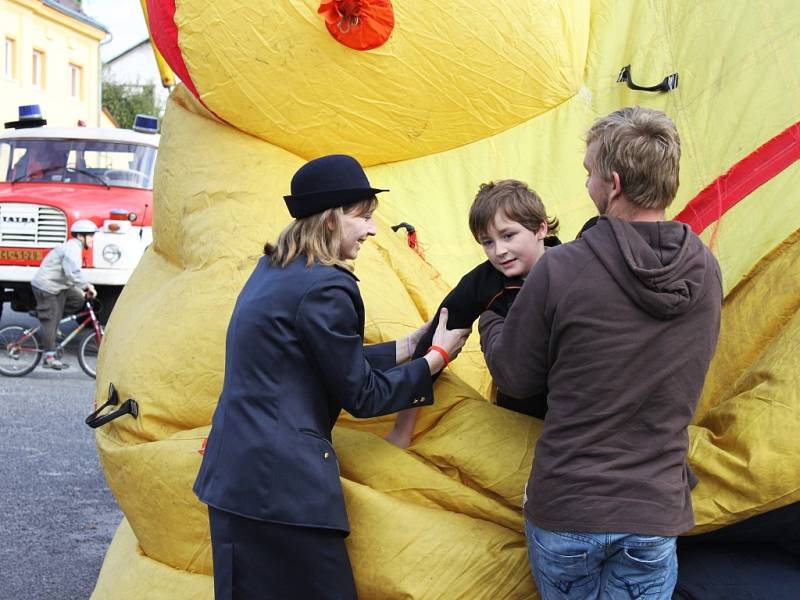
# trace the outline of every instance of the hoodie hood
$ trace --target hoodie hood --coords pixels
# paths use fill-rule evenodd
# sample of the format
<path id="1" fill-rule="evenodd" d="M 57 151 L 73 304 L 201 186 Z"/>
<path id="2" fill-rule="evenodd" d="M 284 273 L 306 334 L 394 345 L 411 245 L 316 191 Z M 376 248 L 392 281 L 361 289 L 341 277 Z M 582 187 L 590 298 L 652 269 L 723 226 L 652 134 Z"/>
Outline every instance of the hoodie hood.
<path id="1" fill-rule="evenodd" d="M 643 222 L 631 222 L 612 217 L 602 216 L 595 226 L 585 232 L 582 237 L 615 281 L 629 298 L 652 316 L 664 320 L 673 318 L 686 312 L 696 303 L 707 288 L 703 284 L 707 277 L 719 277 L 717 264 L 710 252 L 705 252 L 703 243 L 686 224 L 675 221 Z"/>

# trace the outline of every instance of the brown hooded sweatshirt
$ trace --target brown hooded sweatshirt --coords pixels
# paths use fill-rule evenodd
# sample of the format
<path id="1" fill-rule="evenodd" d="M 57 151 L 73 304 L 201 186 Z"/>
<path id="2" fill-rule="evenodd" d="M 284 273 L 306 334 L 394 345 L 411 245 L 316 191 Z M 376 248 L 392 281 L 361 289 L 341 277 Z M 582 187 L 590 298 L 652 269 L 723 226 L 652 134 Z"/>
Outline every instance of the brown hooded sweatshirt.
<path id="1" fill-rule="evenodd" d="M 506 318 L 486 311 L 480 321 L 481 344 L 491 373 L 500 390 L 514 397 L 531 396 L 548 389 L 548 409 L 526 490 L 525 516 L 539 527 L 555 531 L 630 533 L 673 536 L 693 527 L 690 487 L 693 477 L 686 462 L 689 425 L 718 339 L 722 294 L 719 264 L 707 248 L 686 225 L 676 222 L 631 222 L 604 216 L 577 241 L 549 250 L 532 270 Z"/>

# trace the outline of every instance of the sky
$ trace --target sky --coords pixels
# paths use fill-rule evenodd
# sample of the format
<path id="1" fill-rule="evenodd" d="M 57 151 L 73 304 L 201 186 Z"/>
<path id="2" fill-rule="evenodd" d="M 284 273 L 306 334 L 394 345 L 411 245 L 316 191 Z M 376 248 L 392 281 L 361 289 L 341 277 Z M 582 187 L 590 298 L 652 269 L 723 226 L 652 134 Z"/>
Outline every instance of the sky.
<path id="1" fill-rule="evenodd" d="M 111 39 L 101 46 L 101 59 L 105 61 L 116 56 L 142 40 L 148 35 L 147 28 L 141 6 L 140 0 L 82 0 L 83 11 L 89 16 L 104 25 L 111 33 Z"/>

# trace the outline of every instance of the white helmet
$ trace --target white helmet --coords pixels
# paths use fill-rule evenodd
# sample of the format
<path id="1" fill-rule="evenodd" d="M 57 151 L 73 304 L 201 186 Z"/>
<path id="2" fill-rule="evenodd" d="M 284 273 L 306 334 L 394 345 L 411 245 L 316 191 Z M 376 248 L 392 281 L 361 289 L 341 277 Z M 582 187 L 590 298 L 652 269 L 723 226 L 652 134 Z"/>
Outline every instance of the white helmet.
<path id="1" fill-rule="evenodd" d="M 70 231 L 72 235 L 81 234 L 94 234 L 99 230 L 93 221 L 86 219 L 79 219 L 72 224 Z"/>

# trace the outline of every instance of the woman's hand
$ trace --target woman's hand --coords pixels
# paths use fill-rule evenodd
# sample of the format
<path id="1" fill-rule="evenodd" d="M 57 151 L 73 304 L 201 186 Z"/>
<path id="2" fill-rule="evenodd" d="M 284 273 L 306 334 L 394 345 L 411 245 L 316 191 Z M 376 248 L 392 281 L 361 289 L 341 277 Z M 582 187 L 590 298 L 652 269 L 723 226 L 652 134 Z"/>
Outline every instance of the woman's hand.
<path id="1" fill-rule="evenodd" d="M 448 362 L 454 360 L 460 352 L 472 329 L 461 329 L 447 330 L 448 312 L 446 308 L 442 308 L 440 314 L 439 322 L 433 337 L 432 346 L 437 346 L 443 349 L 447 356 Z M 424 356 L 428 362 L 432 374 L 436 373 L 446 366 L 445 361 L 445 357 L 439 352 L 435 350 L 431 350 Z"/>

